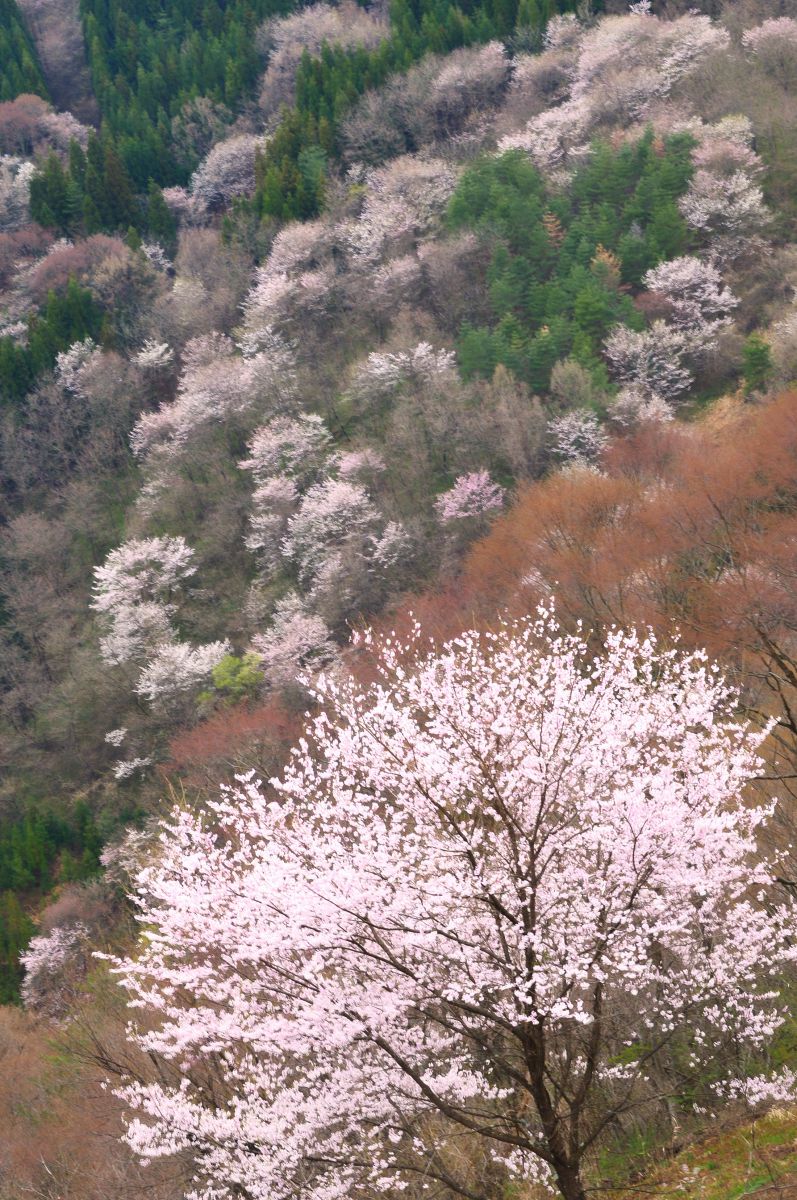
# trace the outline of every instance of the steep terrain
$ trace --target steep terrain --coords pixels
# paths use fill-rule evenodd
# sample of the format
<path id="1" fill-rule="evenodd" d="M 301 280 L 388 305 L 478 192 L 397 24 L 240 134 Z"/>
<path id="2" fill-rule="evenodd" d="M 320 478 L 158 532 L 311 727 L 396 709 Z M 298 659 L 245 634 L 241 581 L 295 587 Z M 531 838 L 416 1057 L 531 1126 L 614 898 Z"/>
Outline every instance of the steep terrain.
<path id="1" fill-rule="evenodd" d="M 129 1146 L 101 1152 L 122 1127 L 124 1103 L 96 1101 L 105 1072 L 165 1087 L 182 1071 L 160 1044 L 154 1062 L 124 1035 L 124 1002 L 93 950 L 134 951 L 136 932 L 125 896 L 139 867 L 159 861 L 154 839 L 167 795 L 201 811 L 236 773 L 278 774 L 301 731 L 318 672 L 370 681 L 375 667 L 351 635 L 366 625 L 444 638 L 552 603 L 569 630 L 580 621 L 600 654 L 611 625 L 652 628 L 663 644 L 707 649 L 738 688 L 737 716 L 773 726 L 764 749 L 776 811 L 764 842 L 780 856 L 780 889 L 789 891 L 797 752 L 795 610 L 797 296 L 797 2 L 574 4 L 542 0 L 293 6 L 261 0 L 219 4 L 20 0 L 0 25 L 14 51 L 0 65 L 0 1001 L 26 1007 L 0 1011 L 0 1123 L 13 1117 L 13 1145 L 0 1151 L 0 1197 L 183 1197 L 193 1151 L 143 1171 Z M 708 1075 L 688 1079 L 679 1048 L 663 1070 L 676 1098 L 617 1119 L 588 1163 L 590 1186 L 626 1183 L 665 1158 L 660 1185 L 705 1200 L 793 1186 L 766 1173 L 793 1172 L 793 1110 L 759 1123 L 761 1164 L 741 1131 L 704 1144 L 713 1121 L 745 1121 L 740 1097 L 715 1097 Z M 762 1057 L 744 1059 L 741 1074 L 797 1067 L 790 1024 Z M 470 1144 L 454 1155 L 485 1187 L 530 1189 L 473 1163 Z M 223 1070 L 197 1081 L 190 1085 L 226 1096 Z M 7 1075 L 34 1080 L 19 1111 Z M 64 1057 L 48 1058 L 54 1032 Z"/>

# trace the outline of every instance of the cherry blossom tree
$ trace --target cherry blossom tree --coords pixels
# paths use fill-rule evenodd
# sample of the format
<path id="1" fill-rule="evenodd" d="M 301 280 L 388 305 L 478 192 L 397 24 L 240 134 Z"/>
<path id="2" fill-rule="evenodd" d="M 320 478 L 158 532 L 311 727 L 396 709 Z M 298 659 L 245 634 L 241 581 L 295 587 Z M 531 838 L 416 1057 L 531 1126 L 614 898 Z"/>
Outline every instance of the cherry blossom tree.
<path id="1" fill-rule="evenodd" d="M 301 579 L 307 584 L 318 572 L 330 551 L 344 544 L 363 537 L 373 530 L 378 520 L 377 510 L 361 485 L 344 480 L 325 479 L 311 487 L 304 496 L 297 512 L 289 521 L 282 547 L 283 555 L 296 564 Z"/>
<path id="2" fill-rule="evenodd" d="M 153 339 L 147 339 L 133 357 L 134 362 L 144 370 L 155 373 L 167 370 L 173 361 L 173 351 L 167 343 L 157 341 Z"/>
<path id="3" fill-rule="evenodd" d="M 29 210 L 30 183 L 36 171 L 35 164 L 10 155 L 0 155 L 0 233 L 12 231 L 18 229 L 30 220 Z"/>
<path id="4" fill-rule="evenodd" d="M 693 256 L 682 256 L 662 263 L 647 272 L 643 280 L 645 287 L 663 296 L 668 302 L 670 324 L 688 335 L 699 344 L 712 341 L 716 332 L 730 323 L 732 311 L 739 301 L 722 282 L 721 276 L 716 267 Z"/>
<path id="5" fill-rule="evenodd" d="M 349 393 L 362 403 L 376 402 L 391 395 L 404 383 L 412 381 L 428 383 L 447 375 L 453 375 L 456 370 L 456 356 L 454 352 L 443 349 L 435 350 L 429 342 L 420 342 L 412 350 L 392 352 L 371 352 L 365 361 L 355 368 Z"/>
<path id="6" fill-rule="evenodd" d="M 64 389 L 76 395 L 82 395 L 82 377 L 87 366 L 101 353 L 95 343 L 90 337 L 82 341 L 74 343 L 66 350 L 57 354 L 54 371 L 57 379 Z"/>
<path id="7" fill-rule="evenodd" d="M 657 319 L 648 331 L 637 332 L 622 324 L 615 325 L 604 345 L 604 352 L 619 382 L 632 385 L 650 395 L 656 395 L 670 402 L 690 387 L 692 374 L 682 361 L 687 348 L 687 339 L 685 333 Z"/>
<path id="8" fill-rule="evenodd" d="M 575 409 L 555 418 L 550 423 L 548 431 L 552 452 L 565 462 L 585 464 L 592 463 L 597 459 L 607 443 L 608 439 L 595 413 L 586 409 Z"/>
<path id="9" fill-rule="evenodd" d="M 286 475 L 277 475 L 266 479 L 256 488 L 252 498 L 252 510 L 249 520 L 249 531 L 245 539 L 245 546 L 256 554 L 262 569 L 267 572 L 277 570 L 282 564 L 282 546 L 289 518 L 295 514 L 301 496 L 294 479 Z"/>
<path id="10" fill-rule="evenodd" d="M 103 564 L 96 568 L 92 606 L 109 625 L 109 631 L 102 643 L 103 658 L 110 664 L 122 663 L 139 656 L 152 644 L 168 637 L 169 623 L 175 595 L 195 572 L 194 553 L 182 537 L 161 537 L 128 541 L 110 553 Z"/>
<path id="11" fill-rule="evenodd" d="M 773 808 L 744 801 L 744 784 L 760 770 L 761 734 L 736 719 L 733 694 L 703 656 L 662 650 L 651 637 L 611 631 L 602 657 L 594 657 L 581 634 L 561 634 L 550 610 L 485 636 L 471 632 L 411 663 L 407 646 L 384 643 L 375 686 L 321 678 L 316 691 L 322 706 L 281 778 L 266 792 L 248 777 L 210 806 L 206 819 L 180 806 L 167 824 L 156 861 L 139 875 L 138 896 L 145 935 L 135 953 L 115 967 L 132 1003 L 147 1019 L 130 1030 L 139 1047 L 165 1064 L 155 1083 L 128 1082 L 124 1094 L 134 1112 L 126 1136 L 137 1154 L 150 1160 L 179 1153 L 193 1165 L 192 1200 L 277 1200 L 298 1194 L 323 1200 L 415 1188 L 489 1200 L 542 1181 L 568 1200 L 586 1197 L 585 1164 L 612 1122 L 696 1085 L 707 1066 L 717 1087 L 730 1089 L 749 1055 L 765 1047 L 788 1010 L 776 999 L 780 972 L 796 957 L 788 906 L 774 902 L 773 864 L 755 854 L 757 832 Z M 776 1089 L 764 1080 L 754 1090 L 759 1100 Z"/>
<path id="12" fill-rule="evenodd" d="M 294 104 L 296 74 L 304 52 L 318 56 L 324 45 L 375 47 L 387 34 L 387 29 L 378 9 L 368 12 L 350 0 L 345 0 L 339 5 L 333 6 L 324 2 L 312 4 L 289 15 L 269 20 L 258 32 L 258 44 L 263 51 L 268 53 L 268 66 L 262 81 L 259 101 L 267 116 L 274 117 L 282 106 Z"/>
<path id="13" fill-rule="evenodd" d="M 65 998 L 69 976 L 81 968 L 88 957 L 87 946 L 89 931 L 83 922 L 77 921 L 68 925 L 57 926 L 48 932 L 34 936 L 20 958 L 24 973 L 20 991 L 23 1003 L 27 1009 L 51 1016 L 61 1016 L 66 1007 Z"/>
<path id="14" fill-rule="evenodd" d="M 460 476 L 451 489 L 439 496 L 435 503 L 435 509 L 439 520 L 444 524 L 463 519 L 483 516 L 488 513 L 499 509 L 503 506 L 505 491 L 500 485 L 494 483 L 486 469 Z"/>
<path id="15" fill-rule="evenodd" d="M 293 348 L 270 328 L 262 328 L 251 333 L 241 344 L 242 354 L 235 354 L 235 344 L 228 337 L 215 333 L 190 340 L 183 353 L 184 369 L 179 381 L 177 396 L 173 402 L 163 404 L 156 412 L 143 413 L 129 437 L 133 451 L 140 458 L 157 458 L 164 467 L 208 428 L 249 412 L 257 405 L 277 409 L 289 405 L 296 393 Z"/>
<path id="16" fill-rule="evenodd" d="M 742 43 L 745 49 L 757 59 L 767 72 L 776 78 L 785 86 L 793 85 L 797 71 L 797 20 L 783 16 L 768 19 L 761 24 L 744 32 L 742 36 Z"/>
<path id="17" fill-rule="evenodd" d="M 622 428 L 632 428 L 643 424 L 670 422 L 674 415 L 671 405 L 660 396 L 629 384 L 620 390 L 610 407 L 609 414 L 613 422 Z"/>
<path id="18" fill-rule="evenodd" d="M 205 211 L 212 211 L 229 203 L 234 197 L 248 194 L 254 191 L 255 181 L 255 159 L 257 149 L 263 144 L 261 139 L 249 134 L 241 134 L 216 144 L 191 178 L 191 192 L 194 202 Z"/>
<path id="19" fill-rule="evenodd" d="M 320 617 L 308 610 L 299 594 L 291 591 L 277 603 L 270 628 L 265 632 L 254 637 L 253 648 L 258 655 L 265 678 L 272 687 L 284 687 L 297 684 L 300 677 L 329 665 L 337 655 L 337 648 L 331 639 L 329 629 Z"/>
<path id="20" fill-rule="evenodd" d="M 251 471 L 257 480 L 262 481 L 273 475 L 283 473 L 299 480 L 305 480 L 317 472 L 331 448 L 332 439 L 322 419 L 314 414 L 300 414 L 296 417 L 278 417 L 256 431 L 249 444 L 249 457 L 238 464 L 241 468 Z"/>
<path id="21" fill-rule="evenodd" d="M 720 262 L 731 262 L 761 243 L 761 235 L 770 221 L 770 214 L 752 170 L 741 167 L 730 156 L 723 164 L 716 154 L 709 166 L 700 166 L 695 172 L 686 193 L 679 199 L 679 207 L 688 225 L 703 235 L 713 258 Z"/>
<path id="22" fill-rule="evenodd" d="M 644 120 L 684 77 L 697 68 L 707 55 L 729 46 L 728 32 L 705 16 L 692 12 L 674 20 L 660 20 L 643 7 L 635 6 L 628 14 L 605 17 L 587 28 L 568 15 L 549 22 L 545 55 L 532 71 L 552 70 L 567 77 L 563 95 L 557 88 L 559 104 L 536 113 L 521 132 L 510 133 L 499 141 L 499 150 L 522 149 L 531 156 L 537 167 L 556 181 L 572 164 L 572 160 L 589 152 L 590 137 L 601 127 L 614 126 L 621 130 L 630 123 Z"/>
<path id="23" fill-rule="evenodd" d="M 521 150 L 529 154 L 538 170 L 548 174 L 556 173 L 569 164 L 573 155 L 582 156 L 588 152 L 587 138 L 591 120 L 591 107 L 583 96 L 566 101 L 558 107 L 548 109 L 529 121 L 523 131 L 508 135 L 499 142 L 499 151 Z"/>
<path id="24" fill-rule="evenodd" d="M 225 640 L 197 646 L 178 642 L 166 642 L 160 645 L 141 673 L 136 689 L 136 693 L 164 710 L 209 680 L 212 670 L 231 650 L 230 643 Z"/>
<path id="25" fill-rule="evenodd" d="M 457 183 L 457 172 L 444 160 L 404 155 L 385 166 L 368 172 L 366 198 L 359 219 L 353 223 L 347 233 L 348 244 L 355 261 L 361 265 L 375 264 L 389 251 L 395 253 L 398 246 L 406 251 L 413 246 L 420 235 L 427 232 L 441 217 Z"/>

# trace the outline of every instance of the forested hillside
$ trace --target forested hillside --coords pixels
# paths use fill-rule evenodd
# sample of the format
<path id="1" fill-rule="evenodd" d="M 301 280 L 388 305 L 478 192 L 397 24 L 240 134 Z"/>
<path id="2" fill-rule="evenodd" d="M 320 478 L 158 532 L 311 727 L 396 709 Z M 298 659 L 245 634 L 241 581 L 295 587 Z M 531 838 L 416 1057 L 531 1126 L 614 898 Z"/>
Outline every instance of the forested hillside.
<path id="1" fill-rule="evenodd" d="M 65 13 L 60 47 L 53 10 L 0 2 L 0 1149 L 0 1199 L 331 1200 L 385 1196 L 537 1200 L 640 1189 L 723 1200 L 792 1169 L 797 1097 L 794 919 L 797 746 L 797 307 L 797 0 L 409 1 L 296 5 L 289 0 L 83 0 Z"/>

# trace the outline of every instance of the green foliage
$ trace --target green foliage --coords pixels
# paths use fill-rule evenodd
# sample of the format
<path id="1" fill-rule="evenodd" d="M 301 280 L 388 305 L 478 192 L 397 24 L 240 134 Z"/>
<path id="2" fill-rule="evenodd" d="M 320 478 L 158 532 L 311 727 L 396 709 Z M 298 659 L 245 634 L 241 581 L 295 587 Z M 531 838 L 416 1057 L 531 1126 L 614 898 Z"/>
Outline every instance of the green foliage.
<path id="1" fill-rule="evenodd" d="M 319 211 L 323 203 L 325 172 L 325 152 L 319 141 L 318 124 L 312 116 L 293 110 L 286 113 L 266 151 L 257 157 L 255 206 L 260 215 L 274 217 L 284 220 L 309 218 Z"/>
<path id="2" fill-rule="evenodd" d="M 547 390 L 553 365 L 560 359 L 571 356 L 593 375 L 597 383 L 605 384 L 605 370 L 599 357 L 601 345 L 612 325 L 621 322 L 640 329 L 644 324 L 629 295 L 651 266 L 683 251 L 687 232 L 675 203 L 689 183 L 691 139 L 686 135 L 671 136 L 663 145 L 649 131 L 638 143 L 616 150 L 598 143 L 588 163 L 577 172 L 567 195 L 548 193 L 543 178 L 521 151 L 479 161 L 465 173 L 451 202 L 448 217 L 451 228 L 473 228 L 494 246 L 487 281 L 495 322 L 490 328 L 464 327 L 458 345 L 458 360 L 464 378 L 490 377 L 497 363 L 505 365 L 537 391 Z"/>
<path id="3" fill-rule="evenodd" d="M 237 702 L 245 698 L 253 698 L 263 685 L 263 678 L 258 655 L 249 652 L 240 657 L 231 654 L 224 657 L 212 670 L 212 680 L 214 688 L 232 701 Z"/>
<path id="4" fill-rule="evenodd" d="M 23 911 L 16 895 L 10 891 L 0 895 L 0 1004 L 9 1004 L 18 1000 L 22 974 L 19 959 L 34 933 L 34 927 L 29 917 Z"/>
<path id="5" fill-rule="evenodd" d="M 19 403 L 30 389 L 41 372 L 53 366 L 57 355 L 74 343 L 89 338 L 98 339 L 103 329 L 103 312 L 88 289 L 81 288 L 73 278 L 62 296 L 51 291 L 43 308 L 29 317 L 27 345 L 18 345 L 9 337 L 0 338 L 0 403 Z"/>
<path id="6" fill-rule="evenodd" d="M 773 368 L 770 345 L 766 340 L 759 335 L 754 333 L 747 338 L 743 348 L 743 376 L 745 387 L 747 393 L 762 389 L 770 378 Z"/>
<path id="7" fill-rule="evenodd" d="M 48 91 L 40 70 L 36 54 L 15 0 L 0 0 L 0 102 L 11 100 L 22 93 L 32 93 L 48 99 Z"/>
<path id="8" fill-rule="evenodd" d="M 55 152 L 50 154 L 30 183 L 30 209 L 33 219 L 43 226 L 55 228 L 65 235 L 88 234 L 106 231 L 147 228 L 150 217 L 162 228 L 167 221 L 151 190 L 148 210 L 137 203 L 130 178 L 111 140 L 92 133 L 85 154 L 77 142 L 72 143 L 66 169 Z M 173 220 L 167 227 L 173 232 Z M 160 203 L 166 208 L 161 192 Z"/>
<path id="9" fill-rule="evenodd" d="M 165 202 L 161 188 L 156 184 L 154 180 L 150 180 L 149 187 L 146 220 L 146 226 L 151 236 L 169 252 L 173 252 L 176 245 L 177 226 L 175 217 Z"/>
<path id="10" fill-rule="evenodd" d="M 162 186 L 186 182 L 192 165 L 181 163 L 172 151 L 171 122 L 185 104 L 201 96 L 234 109 L 253 87 L 263 66 L 255 48 L 254 31 L 261 20 L 290 10 L 290 0 L 128 0 L 124 4 L 105 0 L 81 0 L 81 10 L 94 88 L 109 133 L 137 192 L 145 193 L 152 178 Z"/>

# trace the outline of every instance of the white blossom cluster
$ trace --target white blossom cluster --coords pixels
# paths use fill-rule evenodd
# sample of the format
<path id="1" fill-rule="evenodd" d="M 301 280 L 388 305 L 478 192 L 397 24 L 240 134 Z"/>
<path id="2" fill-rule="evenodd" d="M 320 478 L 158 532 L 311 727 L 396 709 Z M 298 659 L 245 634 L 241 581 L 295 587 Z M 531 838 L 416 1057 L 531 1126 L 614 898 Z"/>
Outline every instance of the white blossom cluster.
<path id="1" fill-rule="evenodd" d="M 567 181 L 569 169 L 588 152 L 590 139 L 605 123 L 622 128 L 645 120 L 655 105 L 660 104 L 687 73 L 696 69 L 707 55 L 729 45 L 729 34 L 707 17 L 691 13 L 670 22 L 656 17 L 643 5 L 636 5 L 625 15 L 606 17 L 591 27 L 581 25 L 571 14 L 549 22 L 545 51 L 558 62 L 565 59 L 569 85 L 559 104 L 534 116 L 522 131 L 506 135 L 499 143 L 499 152 L 516 149 L 527 152 L 537 167 L 553 180 Z"/>
<path id="2" fill-rule="evenodd" d="M 95 571 L 93 606 L 107 630 L 101 641 L 101 652 L 106 663 L 116 666 L 131 665 L 137 672 L 136 692 L 151 702 L 166 705 L 176 697 L 195 690 L 209 676 L 212 669 L 230 650 L 228 642 L 216 642 L 201 646 L 191 646 L 178 640 L 173 619 L 187 580 L 196 573 L 193 551 L 181 537 L 161 537 L 129 541 L 114 550 Z M 117 766 L 117 778 L 125 777 L 141 766 L 141 760 Z M 121 745 L 125 731 L 115 730 L 107 738 L 112 745 Z"/>
<path id="3" fill-rule="evenodd" d="M 349 391 L 361 401 L 378 401 L 388 396 L 404 383 L 413 380 L 425 383 L 442 380 L 456 371 L 456 356 L 454 352 L 443 349 L 437 350 L 426 342 L 420 342 L 412 350 L 395 352 L 372 352 L 362 364 L 355 368 Z"/>
<path id="4" fill-rule="evenodd" d="M 14 231 L 29 222 L 29 207 L 30 183 L 36 171 L 35 163 L 10 155 L 0 155 L 0 233 Z"/>

